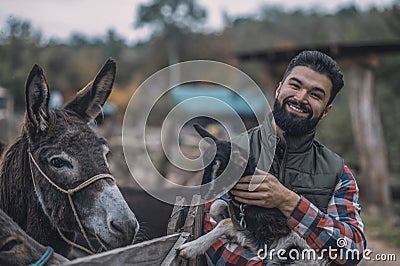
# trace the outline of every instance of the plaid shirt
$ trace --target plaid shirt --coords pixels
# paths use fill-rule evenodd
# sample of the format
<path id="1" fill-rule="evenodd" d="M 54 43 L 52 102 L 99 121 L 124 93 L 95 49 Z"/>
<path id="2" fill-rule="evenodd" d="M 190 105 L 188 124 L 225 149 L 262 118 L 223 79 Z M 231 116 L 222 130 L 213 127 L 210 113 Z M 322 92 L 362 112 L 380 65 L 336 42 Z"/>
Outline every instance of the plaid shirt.
<path id="1" fill-rule="evenodd" d="M 329 258 L 335 258 L 334 263 L 342 265 L 356 265 L 362 258 L 362 254 L 366 246 L 366 240 L 363 231 L 364 226 L 359 214 L 360 212 L 360 206 L 358 202 L 358 188 L 355 180 L 350 170 L 345 165 L 343 174 L 336 187 L 327 209 L 327 213 L 322 212 L 317 207 L 304 197 L 301 197 L 298 203 L 287 220 L 288 227 L 300 236 L 305 239 L 309 246 L 318 252 L 323 251 L 326 255 L 331 254 Z M 228 239 L 222 238 L 214 243 L 212 247 L 207 250 L 206 255 L 209 265 L 264 265 L 268 262 L 263 261 L 254 254 L 234 243 L 230 243 Z M 204 225 L 204 233 L 208 232 L 214 228 L 216 224 L 209 214 L 209 207 L 212 203 L 207 203 L 205 208 Z M 353 250 L 357 251 L 359 258 L 351 256 Z M 340 258 L 341 254 L 348 259 Z M 337 251 L 333 254 L 333 248 Z"/>

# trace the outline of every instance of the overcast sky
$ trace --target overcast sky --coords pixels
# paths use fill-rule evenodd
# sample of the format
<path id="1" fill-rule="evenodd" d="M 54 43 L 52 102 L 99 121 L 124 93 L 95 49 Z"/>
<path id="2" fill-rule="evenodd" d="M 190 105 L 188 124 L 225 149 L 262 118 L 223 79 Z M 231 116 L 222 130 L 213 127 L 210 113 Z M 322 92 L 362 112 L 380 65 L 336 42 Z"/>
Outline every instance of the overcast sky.
<path id="1" fill-rule="evenodd" d="M 131 42 L 135 42 L 148 36 L 148 32 L 145 30 L 134 29 L 133 24 L 137 7 L 140 3 L 147 3 L 152 0 L 36 0 L 0 0 L 0 26 L 3 27 L 8 17 L 13 16 L 24 19 L 30 20 L 33 26 L 44 34 L 45 38 L 55 37 L 62 39 L 68 38 L 72 32 L 80 32 L 90 36 L 103 36 L 107 30 L 112 28 L 120 35 Z M 304 0 L 300 1 L 296 0 L 198 0 L 198 3 L 206 8 L 208 13 L 208 20 L 206 27 L 211 30 L 217 30 L 222 28 L 222 14 L 224 12 L 232 16 L 245 15 L 256 15 L 259 8 L 262 4 L 278 4 L 288 10 L 296 8 L 310 9 L 315 8 L 329 12 L 334 12 L 337 8 L 347 4 L 352 3 L 363 9 L 371 6 L 384 7 L 389 6 L 394 0 L 332 0 L 328 1 L 320 0 Z"/>

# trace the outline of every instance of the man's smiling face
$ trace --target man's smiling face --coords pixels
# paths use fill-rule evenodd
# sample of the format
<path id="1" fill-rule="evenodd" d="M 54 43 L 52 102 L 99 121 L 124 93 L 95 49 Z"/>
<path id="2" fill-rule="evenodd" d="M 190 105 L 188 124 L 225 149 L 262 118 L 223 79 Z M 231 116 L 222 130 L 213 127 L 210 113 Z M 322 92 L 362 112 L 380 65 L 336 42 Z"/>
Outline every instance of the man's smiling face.
<path id="1" fill-rule="evenodd" d="M 296 66 L 279 86 L 276 91 L 274 107 L 273 112 L 276 124 L 284 131 L 293 135 L 300 135 L 305 134 L 315 128 L 320 119 L 324 118 L 328 113 L 333 105 L 327 105 L 330 98 L 332 87 L 332 81 L 325 75 L 319 73 L 305 66 Z"/>

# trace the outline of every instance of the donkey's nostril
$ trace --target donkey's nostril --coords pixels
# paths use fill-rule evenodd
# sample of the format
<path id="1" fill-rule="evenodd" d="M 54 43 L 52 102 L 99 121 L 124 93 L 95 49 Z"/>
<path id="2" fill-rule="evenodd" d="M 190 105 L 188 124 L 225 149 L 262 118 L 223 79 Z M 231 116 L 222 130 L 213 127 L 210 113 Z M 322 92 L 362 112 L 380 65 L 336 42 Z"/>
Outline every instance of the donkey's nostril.
<path id="1" fill-rule="evenodd" d="M 114 233 L 118 235 L 123 234 L 124 234 L 124 227 L 126 227 L 122 223 L 115 220 L 112 220 L 110 223 L 110 230 Z"/>
<path id="2" fill-rule="evenodd" d="M 123 219 L 114 219 L 109 222 L 109 227 L 112 234 L 113 234 L 121 240 L 126 244 L 131 244 L 135 236 L 138 229 L 138 225 L 135 219 L 134 221 Z"/>

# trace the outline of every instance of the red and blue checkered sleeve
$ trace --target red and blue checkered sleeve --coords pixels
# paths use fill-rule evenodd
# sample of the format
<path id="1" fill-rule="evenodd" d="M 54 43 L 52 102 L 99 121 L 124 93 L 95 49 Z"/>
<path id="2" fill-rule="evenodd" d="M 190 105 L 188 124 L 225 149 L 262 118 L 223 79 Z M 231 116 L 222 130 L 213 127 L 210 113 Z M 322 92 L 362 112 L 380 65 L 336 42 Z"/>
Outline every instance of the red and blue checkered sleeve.
<path id="1" fill-rule="evenodd" d="M 364 234 L 364 226 L 360 216 L 360 206 L 358 202 L 358 197 L 359 193 L 356 181 L 350 170 L 345 166 L 341 179 L 335 188 L 334 193 L 329 203 L 326 214 L 317 208 L 317 207 L 304 197 L 302 197 L 297 205 L 288 218 L 287 223 L 289 227 L 307 241 L 310 247 L 334 259 L 334 262 L 341 265 L 356 265 L 362 258 L 362 254 L 366 246 L 366 240 Z"/>

